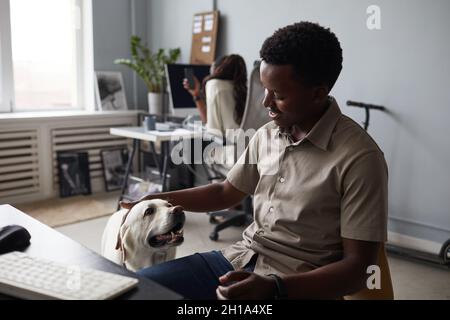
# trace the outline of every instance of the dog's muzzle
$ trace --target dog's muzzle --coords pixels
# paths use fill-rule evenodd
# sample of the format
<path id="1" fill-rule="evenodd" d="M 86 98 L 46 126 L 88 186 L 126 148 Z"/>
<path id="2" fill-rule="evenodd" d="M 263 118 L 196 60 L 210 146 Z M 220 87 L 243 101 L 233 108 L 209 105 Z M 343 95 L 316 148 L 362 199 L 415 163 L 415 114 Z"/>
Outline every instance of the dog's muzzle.
<path id="1" fill-rule="evenodd" d="M 170 213 L 168 225 L 172 226 L 168 231 L 162 234 L 156 235 L 150 235 L 148 242 L 151 247 L 161 247 L 165 245 L 169 245 L 174 246 L 181 244 L 184 240 L 183 233 L 183 228 L 185 221 L 185 215 L 183 210 L 181 206 L 176 206 L 172 208 Z"/>

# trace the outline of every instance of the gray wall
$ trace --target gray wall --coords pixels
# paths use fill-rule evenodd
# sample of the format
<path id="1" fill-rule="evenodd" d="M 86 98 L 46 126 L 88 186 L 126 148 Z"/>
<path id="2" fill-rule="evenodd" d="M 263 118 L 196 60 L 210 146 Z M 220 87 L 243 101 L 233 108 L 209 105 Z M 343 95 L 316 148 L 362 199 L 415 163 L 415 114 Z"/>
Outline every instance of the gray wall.
<path id="1" fill-rule="evenodd" d="M 113 61 L 118 58 L 130 58 L 130 38 L 133 31 L 146 42 L 147 40 L 147 0 L 128 0 L 93 0 L 93 27 L 94 49 L 94 67 L 96 71 L 121 71 L 123 75 L 126 91 L 127 101 L 129 109 L 147 109 L 147 99 L 145 86 L 140 78 L 136 78 L 134 74 L 129 68 L 114 64 Z M 132 12 L 135 18 L 135 22 L 134 27 L 132 21 Z"/>
<path id="2" fill-rule="evenodd" d="M 248 67 L 257 56 L 263 40 L 279 27 L 301 20 L 314 21 L 331 28 L 339 37 L 344 53 L 344 69 L 332 93 L 337 98 L 343 112 L 359 122 L 364 120 L 364 111 L 345 107 L 345 101 L 349 99 L 385 105 L 391 113 L 372 112 L 370 132 L 385 153 L 390 172 L 390 230 L 442 243 L 450 237 L 450 198 L 449 194 L 450 172 L 450 145 L 448 141 L 450 112 L 450 43 L 448 39 L 450 2 L 445 0 L 389 0 L 368 1 L 364 0 L 320 0 L 316 1 L 282 0 L 217 0 L 216 5 L 221 14 L 219 54 L 238 53 L 245 57 Z M 151 45 L 157 47 L 170 47 L 181 46 L 183 54 L 182 61 L 189 61 L 192 19 L 194 13 L 213 9 L 212 0 L 150 0 L 148 4 L 148 38 Z M 366 27 L 366 8 L 373 3 L 381 7 L 381 30 L 370 31 Z"/>
<path id="3" fill-rule="evenodd" d="M 185 63 L 190 60 L 191 41 L 192 35 L 191 30 L 194 13 L 206 11 L 211 11 L 213 8 L 211 0 L 164 0 L 154 1 L 150 0 L 148 6 L 148 19 L 147 23 L 149 44 L 154 51 L 160 48 L 172 48 L 181 47 L 181 54 L 180 61 Z"/>

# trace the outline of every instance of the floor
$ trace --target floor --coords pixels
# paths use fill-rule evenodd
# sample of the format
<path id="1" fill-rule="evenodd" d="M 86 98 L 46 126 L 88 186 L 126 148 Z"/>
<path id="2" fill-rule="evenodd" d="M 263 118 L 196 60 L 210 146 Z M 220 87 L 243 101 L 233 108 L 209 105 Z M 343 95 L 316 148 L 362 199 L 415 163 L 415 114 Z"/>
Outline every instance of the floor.
<path id="1" fill-rule="evenodd" d="M 390 255 L 389 261 L 396 299 L 450 299 L 450 270 L 441 268 L 426 264 L 414 262 Z M 212 228 L 207 215 L 201 213 L 187 213 L 187 220 L 185 226 L 185 242 L 182 246 L 178 247 L 177 257 L 181 257 L 192 253 L 219 249 L 233 243 L 241 238 L 242 229 L 237 227 L 229 228 L 221 232 L 219 241 L 215 242 L 211 241 L 208 236 Z M 55 228 L 59 231 L 89 248 L 99 253 L 102 233 L 108 217 L 103 217 L 82 222 Z"/>

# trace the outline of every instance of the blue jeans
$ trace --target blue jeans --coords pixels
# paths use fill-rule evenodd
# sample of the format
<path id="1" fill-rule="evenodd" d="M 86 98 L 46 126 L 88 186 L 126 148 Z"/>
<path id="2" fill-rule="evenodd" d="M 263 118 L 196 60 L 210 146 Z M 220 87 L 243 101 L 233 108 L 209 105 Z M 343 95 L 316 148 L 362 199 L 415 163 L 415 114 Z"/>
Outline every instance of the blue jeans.
<path id="1" fill-rule="evenodd" d="M 203 300 L 215 300 L 217 296 L 215 292 L 219 284 L 218 278 L 229 271 L 233 271 L 234 269 L 230 262 L 224 257 L 220 251 L 212 251 L 204 253 L 196 253 L 192 255 L 162 263 L 148 268 L 143 269 L 137 272 L 141 276 L 148 278 L 180 294 L 188 299 Z M 251 272 L 254 270 L 256 259 L 252 259 L 243 269 Z"/>

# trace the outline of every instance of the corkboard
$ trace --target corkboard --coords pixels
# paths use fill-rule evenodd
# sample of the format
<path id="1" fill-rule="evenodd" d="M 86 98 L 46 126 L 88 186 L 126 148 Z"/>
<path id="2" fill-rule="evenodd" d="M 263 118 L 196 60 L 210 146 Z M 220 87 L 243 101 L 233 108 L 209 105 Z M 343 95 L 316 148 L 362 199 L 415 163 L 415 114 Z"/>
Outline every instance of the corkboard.
<path id="1" fill-rule="evenodd" d="M 219 15 L 219 11 L 198 13 L 194 15 L 192 27 L 192 41 L 190 63 L 193 64 L 211 64 L 215 61 L 217 38 Z"/>

